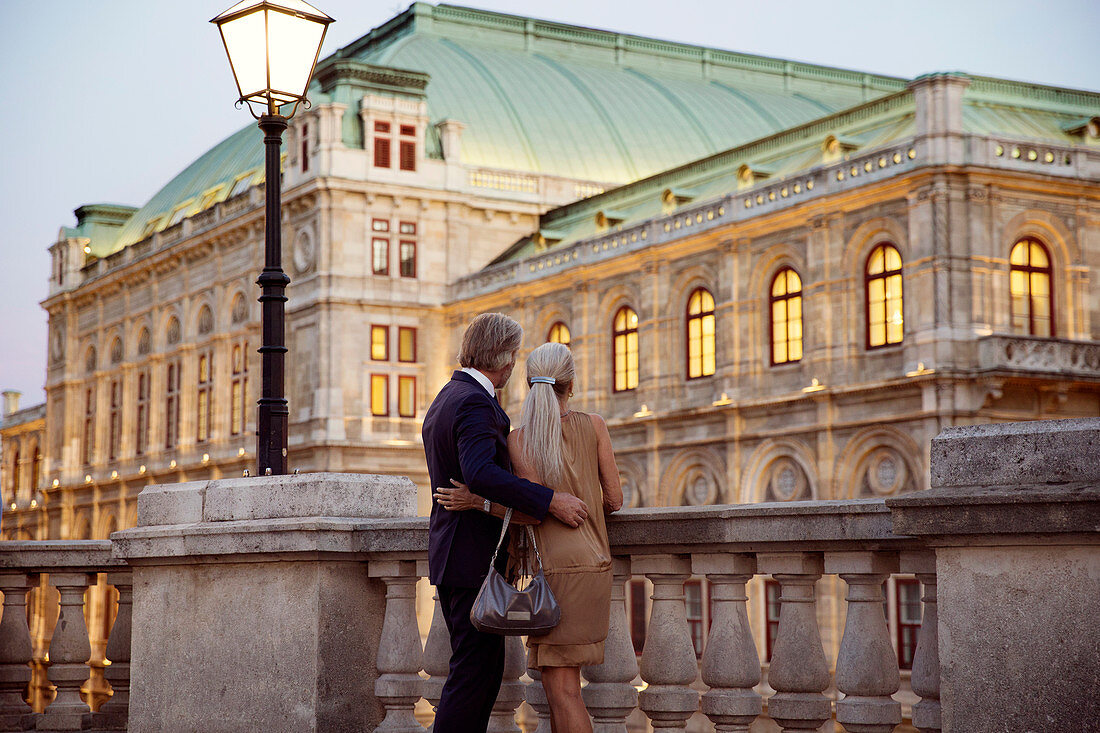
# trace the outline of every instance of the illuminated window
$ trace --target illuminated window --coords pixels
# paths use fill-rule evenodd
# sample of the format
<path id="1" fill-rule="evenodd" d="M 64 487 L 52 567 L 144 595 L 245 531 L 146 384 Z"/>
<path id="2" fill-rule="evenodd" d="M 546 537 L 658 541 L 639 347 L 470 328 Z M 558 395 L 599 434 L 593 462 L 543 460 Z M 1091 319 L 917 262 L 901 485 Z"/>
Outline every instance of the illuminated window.
<path id="1" fill-rule="evenodd" d="M 1053 337 L 1055 333 L 1052 308 L 1051 263 L 1049 252 L 1043 244 L 1033 239 L 1023 239 L 1015 244 L 1010 254 L 1010 268 L 1011 314 L 1013 331 L 1018 334 L 1046 337 Z"/>
<path id="2" fill-rule="evenodd" d="M 613 346 L 614 392 L 636 389 L 638 382 L 638 317 L 635 311 L 629 307 L 624 306 L 617 311 L 613 323 Z"/>
<path id="3" fill-rule="evenodd" d="M 715 327 L 714 300 L 712 294 L 704 288 L 698 288 L 689 296 L 687 311 L 687 373 L 689 379 L 712 375 L 715 371 Z"/>
<path id="4" fill-rule="evenodd" d="M 85 411 L 83 427 L 82 444 L 82 461 L 85 466 L 91 464 L 94 451 L 95 431 L 95 395 L 94 388 L 88 388 L 85 392 Z"/>
<path id="5" fill-rule="evenodd" d="M 180 404 L 180 366 L 179 362 L 167 364 L 165 400 L 165 448 L 170 449 L 177 446 L 179 434 Z"/>
<path id="6" fill-rule="evenodd" d="M 911 669 L 919 634 L 921 622 L 921 592 L 919 580 L 911 579 L 900 579 L 896 580 L 897 598 L 896 610 L 897 646 L 899 669 Z"/>
<path id="7" fill-rule="evenodd" d="M 389 359 L 388 348 L 389 329 L 387 326 L 371 325 L 371 360 L 384 361 Z"/>
<path id="8" fill-rule="evenodd" d="M 866 272 L 866 316 L 867 330 L 866 337 L 867 349 L 900 343 L 903 338 L 903 304 L 902 261 L 898 250 L 890 244 L 879 244 L 872 251 L 867 261 Z"/>
<path id="9" fill-rule="evenodd" d="M 391 168 L 391 148 L 390 127 L 389 123 L 375 121 L 374 126 L 373 161 L 374 167 L 385 168 Z"/>
<path id="10" fill-rule="evenodd" d="M 416 143 L 415 138 L 416 130 L 414 125 L 401 125 L 399 130 L 401 138 L 399 142 L 399 166 L 401 170 L 416 171 Z"/>
<path id="11" fill-rule="evenodd" d="M 416 362 L 416 329 L 411 327 L 398 327 L 398 362 Z"/>
<path id="12" fill-rule="evenodd" d="M 552 343 L 560 343 L 569 346 L 571 343 L 571 335 L 569 330 L 565 323 L 558 321 L 553 324 L 550 328 L 547 337 L 547 342 Z"/>
<path id="13" fill-rule="evenodd" d="M 148 448 L 149 428 L 149 372 L 143 372 L 138 375 L 137 403 L 136 418 L 135 453 L 140 456 L 145 454 Z"/>
<path id="14" fill-rule="evenodd" d="M 245 423 L 248 377 L 248 343 L 233 345 L 231 364 L 231 376 L 230 435 L 238 435 L 243 432 Z"/>
<path id="15" fill-rule="evenodd" d="M 416 413 L 416 378 L 412 376 L 398 376 L 398 415 L 402 417 L 415 417 Z"/>
<path id="16" fill-rule="evenodd" d="M 121 434 L 121 383 L 117 380 L 113 380 L 110 384 L 110 400 L 108 444 L 108 457 L 111 461 L 117 458 Z"/>
<path id="17" fill-rule="evenodd" d="M 800 276 L 792 268 L 783 268 L 773 279 L 770 292 L 771 350 L 771 363 L 775 365 L 800 361 L 803 353 L 802 291 Z"/>
<path id="18" fill-rule="evenodd" d="M 212 405 L 211 401 L 212 383 L 212 354 L 208 353 L 199 355 L 198 364 L 198 388 L 197 392 L 196 437 L 198 443 L 207 442 L 210 438 Z"/>
<path id="19" fill-rule="evenodd" d="M 778 635 L 781 604 L 781 586 L 776 580 L 768 579 L 764 582 L 765 598 L 766 642 L 766 661 L 771 661 L 775 641 Z"/>
<path id="20" fill-rule="evenodd" d="M 389 414 L 388 375 L 372 374 L 370 380 L 371 389 L 370 387 L 371 414 L 374 416 L 385 416 Z"/>

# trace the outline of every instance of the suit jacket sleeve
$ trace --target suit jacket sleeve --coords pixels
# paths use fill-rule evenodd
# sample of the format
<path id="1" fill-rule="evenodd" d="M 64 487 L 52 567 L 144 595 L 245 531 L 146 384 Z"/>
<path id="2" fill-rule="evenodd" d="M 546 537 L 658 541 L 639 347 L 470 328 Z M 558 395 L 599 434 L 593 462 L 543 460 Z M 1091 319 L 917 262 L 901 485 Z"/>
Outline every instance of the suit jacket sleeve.
<path id="1" fill-rule="evenodd" d="M 459 463 L 462 474 L 471 491 L 492 501 L 514 509 L 541 520 L 547 513 L 553 494 L 552 489 L 518 477 L 498 465 L 494 460 L 497 449 L 498 437 L 495 426 L 496 420 L 492 406 L 481 400 L 464 400 L 457 410 L 455 422 Z"/>

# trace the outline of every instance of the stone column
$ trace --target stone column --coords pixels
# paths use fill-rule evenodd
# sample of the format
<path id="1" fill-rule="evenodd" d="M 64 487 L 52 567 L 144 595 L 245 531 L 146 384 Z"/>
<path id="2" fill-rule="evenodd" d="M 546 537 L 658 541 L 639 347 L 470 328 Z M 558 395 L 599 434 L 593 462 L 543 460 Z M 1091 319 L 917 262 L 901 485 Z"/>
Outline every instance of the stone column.
<path id="1" fill-rule="evenodd" d="M 430 677 L 422 682 L 422 695 L 432 706 L 434 712 L 438 705 L 443 687 L 449 674 L 449 664 L 451 653 L 449 634 L 439 601 L 437 592 L 433 597 L 434 603 L 433 617 L 423 652 L 423 669 Z M 433 723 L 429 730 L 435 727 Z"/>
<path id="2" fill-rule="evenodd" d="M 825 557 L 825 572 L 838 574 L 848 585 L 846 620 L 836 666 L 835 679 L 837 687 L 846 696 L 837 702 L 837 720 L 850 733 L 888 733 L 901 723 L 901 705 L 891 697 L 899 690 L 900 680 L 896 656 L 883 610 L 882 583 L 899 568 L 897 554 L 868 552 L 826 552 Z"/>
<path id="3" fill-rule="evenodd" d="M 692 557 L 692 568 L 696 575 L 705 575 L 710 583 L 712 618 L 710 631 L 702 662 L 702 680 L 711 688 L 702 696 L 702 710 L 714 724 L 719 733 L 748 733 L 750 726 L 762 711 L 761 696 L 753 689 L 760 681 L 761 667 L 748 619 L 746 584 L 756 572 L 756 560 L 752 555 L 716 554 L 697 554 Z"/>
<path id="4" fill-rule="evenodd" d="M 831 703 L 823 693 L 830 683 L 829 667 L 824 654 L 817 620 L 814 585 L 821 576 L 823 569 L 822 556 L 816 553 L 760 553 L 757 558 L 759 572 L 771 574 L 781 585 L 781 602 L 779 627 L 773 648 L 768 680 L 777 693 L 768 700 L 768 715 L 786 731 L 818 730 L 831 716 Z"/>
<path id="5" fill-rule="evenodd" d="M 601 665 L 583 667 L 583 674 L 588 683 L 582 690 L 583 699 L 594 720 L 593 733 L 626 733 L 625 720 L 637 705 L 638 693 L 631 683 L 638 673 L 638 665 L 630 635 L 629 621 L 627 617 L 624 585 L 631 579 L 630 558 L 617 557 L 612 560 L 613 578 L 608 636 L 604 646 L 604 660 Z"/>
<path id="6" fill-rule="evenodd" d="M 699 693 L 689 687 L 698 675 L 697 661 L 687 622 L 683 584 L 691 575 L 691 562 L 689 556 L 638 556 L 632 560 L 632 570 L 646 575 L 654 585 L 651 614 L 641 661 L 641 676 L 648 686 L 640 695 L 640 707 L 650 719 L 655 730 L 685 731 L 686 721 L 699 707 Z"/>
<path id="7" fill-rule="evenodd" d="M 80 697 L 80 688 L 89 677 L 88 662 L 91 652 L 83 610 L 85 590 L 96 582 L 95 574 L 76 572 L 52 572 L 49 578 L 60 594 L 60 611 L 49 649 L 49 679 L 57 688 L 57 696 L 36 723 L 39 730 L 61 731 L 82 729 L 85 716 L 91 711 Z"/>
<path id="8" fill-rule="evenodd" d="M 537 726 L 534 733 L 552 733 L 549 704 L 541 680 L 541 676 L 538 670 L 527 670 L 533 682 L 528 684 L 525 693 L 526 702 L 535 710 L 537 717 Z"/>
<path id="9" fill-rule="evenodd" d="M 521 638 L 517 636 L 506 637 L 506 653 L 502 684 L 493 708 L 486 733 L 520 733 L 520 728 L 516 725 L 515 716 L 516 709 L 525 699 L 525 685 L 519 679 L 526 669 L 526 651 Z"/>
<path id="10" fill-rule="evenodd" d="M 31 710 L 21 696 L 31 677 L 30 663 L 32 656 L 30 632 L 27 622 L 26 607 L 27 592 L 37 583 L 37 575 L 29 577 L 24 571 L 0 573 L 0 590 L 3 594 L 3 608 L 0 620 L 0 730 L 25 730 L 32 719 Z"/>
<path id="11" fill-rule="evenodd" d="M 107 573 L 107 582 L 119 592 L 118 609 L 110 634 L 105 654 L 110 663 L 104 671 L 104 676 L 114 690 L 111 697 L 93 717 L 94 727 L 124 730 L 128 716 L 129 702 L 132 611 L 132 573 L 129 569 Z"/>
<path id="12" fill-rule="evenodd" d="M 923 733 L 939 733 L 942 727 L 940 699 L 940 674 L 937 601 L 935 563 L 935 554 L 930 552 L 903 552 L 900 559 L 902 571 L 915 573 L 922 586 L 923 614 L 912 666 L 911 685 L 913 692 L 921 696 L 921 700 L 912 707 L 912 724 Z"/>
<path id="13" fill-rule="evenodd" d="M 368 562 L 368 577 L 379 578 L 386 584 L 386 607 L 376 660 L 379 676 L 374 685 L 375 694 L 385 708 L 385 718 L 376 730 L 397 733 L 420 733 L 424 728 L 416 721 L 413 710 L 422 693 L 422 680 L 419 676 L 422 658 L 415 606 L 416 584 L 419 578 L 415 561 L 382 560 Z"/>

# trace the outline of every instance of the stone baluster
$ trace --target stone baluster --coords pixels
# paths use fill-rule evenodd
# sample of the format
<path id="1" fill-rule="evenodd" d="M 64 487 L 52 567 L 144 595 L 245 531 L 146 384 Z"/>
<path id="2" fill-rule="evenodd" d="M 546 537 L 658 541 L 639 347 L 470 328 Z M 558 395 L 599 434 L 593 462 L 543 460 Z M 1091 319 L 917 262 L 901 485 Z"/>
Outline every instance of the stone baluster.
<path id="1" fill-rule="evenodd" d="M 835 671 L 836 687 L 846 696 L 837 702 L 837 720 L 850 733 L 888 733 L 901 723 L 901 705 L 891 697 L 899 690 L 900 680 L 896 658 L 883 608 L 882 585 L 889 575 L 899 570 L 897 553 L 857 552 L 826 552 L 824 564 L 825 572 L 838 575 L 848 584 L 846 619 Z"/>
<path id="2" fill-rule="evenodd" d="M 433 616 L 423 653 L 423 669 L 429 675 L 428 679 L 422 681 L 422 695 L 432 706 L 434 712 L 438 705 L 443 687 L 449 674 L 449 666 L 451 651 L 449 633 L 439 601 L 438 592 L 433 597 L 434 603 Z M 433 722 L 429 730 L 435 728 Z"/>
<path id="3" fill-rule="evenodd" d="M 691 576 L 691 559 L 686 556 L 639 556 L 632 559 L 632 569 L 650 579 L 654 586 L 650 619 L 640 667 L 642 679 L 649 685 L 639 695 L 640 707 L 649 718 L 655 730 L 685 730 L 686 722 L 699 707 L 699 693 L 690 687 L 698 675 L 697 661 L 686 616 L 683 582 Z"/>
<path id="4" fill-rule="evenodd" d="M 923 733 L 938 733 L 941 729 L 940 684 L 940 667 L 938 639 L 936 554 L 930 552 L 907 552 L 901 554 L 901 571 L 914 573 L 922 585 L 923 614 L 912 666 L 911 684 L 913 691 L 922 698 L 912 708 L 912 725 Z"/>
<path id="5" fill-rule="evenodd" d="M 3 607 L 0 619 L 0 730 L 25 730 L 32 720 L 32 711 L 23 699 L 23 692 L 31 677 L 30 661 L 32 656 L 30 632 L 27 622 L 26 607 L 27 592 L 37 583 L 37 575 L 29 576 L 21 571 L 0 573 L 0 590 L 3 594 Z"/>
<path id="6" fill-rule="evenodd" d="M 104 676 L 114 690 L 111 697 L 94 716 L 94 727 L 124 730 L 128 719 L 129 701 L 132 610 L 132 572 L 128 569 L 108 572 L 107 583 L 115 587 L 119 595 L 117 613 L 111 630 L 106 649 L 106 654 L 109 664 L 104 671 Z"/>
<path id="7" fill-rule="evenodd" d="M 823 693 L 830 683 L 829 667 L 823 650 L 817 619 L 814 586 L 824 570 L 820 553 L 759 553 L 757 559 L 759 572 L 770 574 L 781 584 L 780 620 L 776 639 L 774 643 L 768 681 L 777 692 L 768 701 L 768 715 L 786 731 L 818 730 L 831 716 L 831 703 Z"/>
<path id="8" fill-rule="evenodd" d="M 376 660 L 379 676 L 375 683 L 375 693 L 387 712 L 385 717 L 376 730 L 397 733 L 422 733 L 424 729 L 414 717 L 414 706 L 421 696 L 423 681 L 419 676 L 423 655 L 416 621 L 415 590 L 418 577 L 416 561 L 382 560 L 368 562 L 368 576 L 382 580 L 386 585 L 386 607 Z"/>
<path id="9" fill-rule="evenodd" d="M 624 587 L 631 577 L 630 558 L 614 558 L 612 566 L 613 577 L 608 637 L 604 646 L 604 661 L 600 665 L 584 667 L 583 674 L 588 683 L 582 690 L 583 699 L 594 720 L 593 733 L 626 733 L 626 719 L 637 705 L 638 693 L 631 683 L 638 674 L 638 665 L 630 634 L 629 622 L 627 618 Z"/>
<path id="10" fill-rule="evenodd" d="M 83 611 L 85 591 L 97 581 L 94 574 L 78 572 L 55 572 L 50 574 L 50 580 L 60 593 L 60 610 L 49 648 L 48 677 L 57 688 L 57 696 L 37 722 L 38 729 L 56 731 L 81 729 L 90 710 L 80 697 L 80 689 L 89 676 L 88 663 L 91 653 L 87 627 Z"/>
<path id="11" fill-rule="evenodd" d="M 747 733 L 752 723 L 762 712 L 761 696 L 753 689 L 760 681 L 761 667 L 748 619 L 746 585 L 756 572 L 756 559 L 753 555 L 723 554 L 693 554 L 691 567 L 696 575 L 705 575 L 709 581 L 712 614 L 710 631 L 702 662 L 702 680 L 711 688 L 702 696 L 702 710 L 711 720 L 719 733 Z"/>
<path id="12" fill-rule="evenodd" d="M 526 702 L 535 710 L 537 717 L 537 727 L 533 733 L 552 733 L 549 703 L 544 689 L 541 682 L 541 676 L 538 670 L 527 670 L 533 681 L 528 685 L 525 692 Z"/>
<path id="13" fill-rule="evenodd" d="M 486 733 L 522 733 L 515 720 L 516 709 L 525 699 L 525 684 L 519 680 L 526 668 L 526 650 L 520 636 L 510 636 L 505 639 L 506 653 L 502 684 L 493 708 Z"/>

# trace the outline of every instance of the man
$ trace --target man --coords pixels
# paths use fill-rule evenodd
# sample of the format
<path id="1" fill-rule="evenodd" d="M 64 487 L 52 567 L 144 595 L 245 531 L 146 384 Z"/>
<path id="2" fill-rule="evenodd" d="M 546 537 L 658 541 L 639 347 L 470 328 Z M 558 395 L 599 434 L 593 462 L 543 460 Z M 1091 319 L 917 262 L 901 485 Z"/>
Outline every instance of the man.
<path id="1" fill-rule="evenodd" d="M 504 386 L 512 373 L 524 331 L 515 320 L 498 313 L 484 313 L 472 320 L 464 334 L 458 361 L 462 367 L 438 393 L 425 415 L 422 434 L 432 487 L 452 487 L 451 479 L 467 484 L 472 492 L 540 520 L 550 513 L 569 526 L 578 527 L 587 516 L 587 507 L 580 498 L 519 478 L 511 473 L 507 445 L 510 420 L 497 401 L 496 391 Z M 485 577 L 501 530 L 501 520 L 481 511 L 448 511 L 433 501 L 429 527 L 429 578 L 436 589 L 449 633 L 452 650 L 449 673 L 435 717 L 434 733 L 485 732 L 502 680 L 505 653 L 504 636 L 478 632 L 469 621 L 470 610 Z"/>

